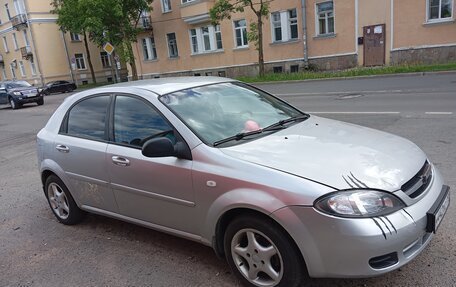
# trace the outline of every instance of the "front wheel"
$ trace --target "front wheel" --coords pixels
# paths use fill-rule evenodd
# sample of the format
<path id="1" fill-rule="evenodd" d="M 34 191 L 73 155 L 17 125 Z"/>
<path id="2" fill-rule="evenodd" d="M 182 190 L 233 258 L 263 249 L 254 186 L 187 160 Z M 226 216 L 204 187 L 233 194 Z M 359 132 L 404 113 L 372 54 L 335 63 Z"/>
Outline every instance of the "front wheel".
<path id="1" fill-rule="evenodd" d="M 52 175 L 47 178 L 45 185 L 45 193 L 49 204 L 52 211 L 58 220 L 60 222 L 67 225 L 73 225 L 79 223 L 83 218 L 85 213 L 78 207 L 71 195 L 68 189 L 62 181 L 56 176 Z"/>
<path id="2" fill-rule="evenodd" d="M 9 101 L 11 108 L 11 109 L 15 110 L 19 108 L 21 106 L 12 98 L 10 98 Z"/>
<path id="3" fill-rule="evenodd" d="M 287 234 L 275 222 L 254 216 L 247 216 L 237 218 L 228 225 L 225 235 L 224 242 L 224 247 L 227 260 L 231 268 L 238 276 L 245 286 L 263 286 L 261 287 L 284 286 L 289 287 L 296 286 L 300 286 L 307 277 L 307 272 L 302 261 L 299 251 Z"/>

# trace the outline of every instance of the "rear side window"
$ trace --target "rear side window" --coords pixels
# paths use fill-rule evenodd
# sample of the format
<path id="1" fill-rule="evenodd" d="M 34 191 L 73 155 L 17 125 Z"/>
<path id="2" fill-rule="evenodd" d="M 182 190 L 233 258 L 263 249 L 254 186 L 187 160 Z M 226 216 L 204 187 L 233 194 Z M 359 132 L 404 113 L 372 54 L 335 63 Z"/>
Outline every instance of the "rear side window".
<path id="1" fill-rule="evenodd" d="M 99 96 L 80 101 L 71 109 L 68 115 L 67 134 L 74 136 L 98 140 L 106 140 L 106 124 L 108 111 L 108 107 L 110 102 L 110 96 Z"/>
<path id="2" fill-rule="evenodd" d="M 144 101 L 134 97 L 126 96 L 117 96 L 116 98 L 114 112 L 114 142 L 141 147 L 149 138 L 165 136 L 174 141 L 174 135 L 172 127 L 168 123 L 152 106 Z"/>

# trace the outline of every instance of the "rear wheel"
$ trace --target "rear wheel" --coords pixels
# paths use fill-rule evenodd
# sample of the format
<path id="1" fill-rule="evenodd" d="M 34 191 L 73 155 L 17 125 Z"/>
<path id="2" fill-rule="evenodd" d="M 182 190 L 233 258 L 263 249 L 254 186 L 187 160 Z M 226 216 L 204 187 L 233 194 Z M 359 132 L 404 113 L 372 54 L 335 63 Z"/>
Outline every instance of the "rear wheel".
<path id="1" fill-rule="evenodd" d="M 54 175 L 52 175 L 47 178 L 45 185 L 45 193 L 49 204 L 52 211 L 58 220 L 62 223 L 68 225 L 73 225 L 81 222 L 85 214 L 76 204 L 69 191 L 61 179 Z"/>
<path id="2" fill-rule="evenodd" d="M 238 276 L 245 286 L 284 286 L 289 287 L 296 286 L 300 286 L 307 277 L 307 273 L 303 263 L 299 252 L 290 238 L 275 222 L 254 216 L 246 216 L 237 218 L 230 223 L 227 228 L 224 239 L 224 247 L 227 260 L 231 268 Z"/>

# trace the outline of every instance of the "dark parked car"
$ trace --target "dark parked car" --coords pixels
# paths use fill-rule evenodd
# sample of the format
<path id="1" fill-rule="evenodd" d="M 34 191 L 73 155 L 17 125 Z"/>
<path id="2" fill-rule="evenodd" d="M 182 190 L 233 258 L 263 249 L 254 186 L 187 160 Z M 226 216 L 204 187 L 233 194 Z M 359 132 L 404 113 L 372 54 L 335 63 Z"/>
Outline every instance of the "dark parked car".
<path id="1" fill-rule="evenodd" d="M 71 92 L 77 88 L 77 86 L 73 83 L 71 83 L 67 81 L 54 81 L 47 83 L 43 88 L 42 94 L 48 95 L 52 93 L 58 93 Z"/>
<path id="2" fill-rule="evenodd" d="M 37 103 L 39 106 L 44 104 L 43 96 L 40 92 L 40 89 L 34 87 L 25 81 L 6 81 L 1 83 L 0 84 L 0 104 L 7 104 L 9 103 L 12 109 L 16 109 L 20 108 L 23 104 L 30 103 Z"/>

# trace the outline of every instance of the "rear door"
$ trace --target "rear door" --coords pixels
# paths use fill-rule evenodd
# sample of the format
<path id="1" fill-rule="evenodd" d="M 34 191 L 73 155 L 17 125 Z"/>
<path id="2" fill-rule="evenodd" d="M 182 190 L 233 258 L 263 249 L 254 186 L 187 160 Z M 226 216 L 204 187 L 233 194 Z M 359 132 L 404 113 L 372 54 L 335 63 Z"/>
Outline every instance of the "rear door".
<path id="1" fill-rule="evenodd" d="M 111 101 L 111 95 L 98 95 L 78 101 L 68 112 L 62 125 L 61 130 L 55 140 L 53 150 L 53 158 L 65 172 L 70 181 L 71 186 L 70 190 L 77 202 L 81 205 L 113 212 L 117 212 L 117 205 L 112 191 L 109 186 L 109 178 L 106 165 L 107 133 L 108 117 L 108 113 Z"/>

